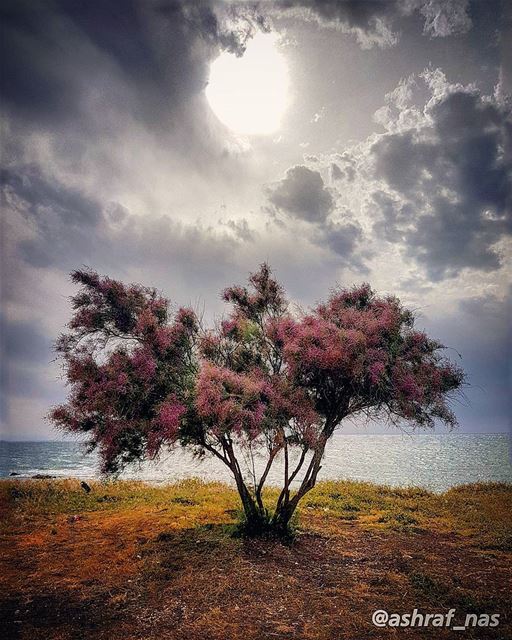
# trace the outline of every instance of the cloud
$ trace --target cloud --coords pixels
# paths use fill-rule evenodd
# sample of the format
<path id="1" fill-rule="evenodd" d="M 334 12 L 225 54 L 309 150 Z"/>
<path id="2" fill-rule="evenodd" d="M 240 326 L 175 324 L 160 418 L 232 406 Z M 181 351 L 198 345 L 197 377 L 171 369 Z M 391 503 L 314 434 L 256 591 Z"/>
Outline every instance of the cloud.
<path id="1" fill-rule="evenodd" d="M 333 27 L 343 32 L 354 35 L 362 48 L 367 49 L 377 46 L 383 48 L 396 45 L 399 39 L 399 20 L 416 13 L 424 19 L 424 34 L 434 37 L 444 37 L 469 31 L 472 25 L 469 13 L 469 0 L 322 0 L 280 0 L 277 5 L 284 11 L 306 20 L 312 20 L 323 26 Z"/>
<path id="2" fill-rule="evenodd" d="M 324 222 L 333 209 L 334 205 L 333 197 L 325 185 L 321 175 L 318 171 L 312 170 L 303 165 L 297 165 L 287 170 L 284 178 L 268 190 L 269 201 L 279 209 L 293 217 L 310 222 Z"/>
<path id="3" fill-rule="evenodd" d="M 510 143 L 512 124 L 510 106 L 492 96 L 484 96 L 473 86 L 450 85 L 439 71 L 424 73 L 422 77 L 431 95 L 422 111 L 411 104 L 412 87 L 418 80 L 410 79 L 406 92 L 403 85 L 389 96 L 387 108 L 378 112 L 378 119 L 388 130 L 369 147 L 369 158 L 373 164 L 373 178 L 385 185 L 385 189 L 374 189 L 373 200 L 382 217 L 375 224 L 375 232 L 383 234 L 387 241 L 402 243 L 407 254 L 426 268 L 432 279 L 437 280 L 456 275 L 465 268 L 493 271 L 499 268 L 503 262 L 495 243 L 512 232 L 512 160 L 505 150 Z"/>
<path id="4" fill-rule="evenodd" d="M 85 256 L 102 246 L 102 240 L 97 235 L 104 222 L 104 214 L 99 203 L 76 189 L 64 186 L 56 181 L 51 181 L 44 177 L 39 169 L 33 166 L 5 169 L 0 172 L 0 186 L 2 190 L 2 200 L 9 217 L 12 234 L 21 233 L 16 240 L 19 254 L 25 262 L 35 267 L 68 266 L 80 255 Z"/>
<path id="5" fill-rule="evenodd" d="M 365 230 L 367 244 L 381 256 L 390 249 L 382 242 L 391 243 L 406 261 L 419 265 L 433 282 L 454 278 L 470 270 L 474 273 L 491 273 L 502 268 L 510 251 L 512 224 L 512 104 L 499 86 L 493 95 L 485 95 L 476 85 L 450 84 L 441 70 L 435 69 L 405 78 L 385 98 L 385 105 L 375 113 L 375 121 L 382 126 L 384 132 L 371 134 L 366 140 L 333 154 L 326 159 L 326 166 L 339 194 L 338 203 L 350 209 Z"/>
<path id="6" fill-rule="evenodd" d="M 15 262 L 38 268 L 52 268 L 67 272 L 84 263 L 109 267 L 151 265 L 160 262 L 169 266 L 169 260 L 181 261 L 192 270 L 196 264 L 227 262 L 223 257 L 233 253 L 238 242 L 252 238 L 246 221 L 225 225 L 233 233 L 218 231 L 199 222 L 188 224 L 167 216 L 137 216 L 118 203 L 102 201 L 51 176 L 45 176 L 39 168 L 20 166 L 2 172 L 2 192 L 5 208 L 10 225 L 5 240 L 10 246 Z M 11 281 L 17 276 L 12 272 Z"/>
<path id="7" fill-rule="evenodd" d="M 342 152 L 344 153 L 334 155 L 334 162 L 331 163 L 330 168 L 331 179 L 335 181 L 344 179 L 349 182 L 353 181 L 356 176 L 356 167 L 354 158 L 350 152 Z"/>
<path id="8" fill-rule="evenodd" d="M 52 183 L 44 178 L 38 168 L 34 166 L 26 166 L 17 171 L 8 168 L 0 170 L 0 183 L 7 193 L 14 194 L 25 202 L 27 206 L 27 211 L 32 217 L 37 218 L 50 207 L 61 223 L 68 224 L 80 223 L 86 226 L 93 226 L 98 222 L 100 215 L 97 202 L 85 196 L 77 189 L 63 187 L 63 185 L 56 183 Z"/>
<path id="9" fill-rule="evenodd" d="M 0 315 L 0 324 L 1 328 L 0 337 L 0 347 L 4 358 L 20 362 L 46 362 L 47 358 L 49 342 L 45 336 L 41 333 L 37 323 L 23 322 L 12 322 Z"/>
<path id="10" fill-rule="evenodd" d="M 102 2 L 67 2 L 63 0 L 21 0 L 4 3 L 0 12 L 0 52 L 2 63 L 3 165 L 37 163 L 56 173 L 74 174 L 78 183 L 95 180 L 95 190 L 122 189 L 130 183 L 149 199 L 160 192 L 159 184 L 165 180 L 167 193 L 171 175 L 178 188 L 185 189 L 198 171 L 214 171 L 215 166 L 233 163 L 233 142 L 212 114 L 204 94 L 211 62 L 223 49 L 241 55 L 248 39 L 258 30 L 267 26 L 254 7 L 204 0 L 191 3 L 179 0 L 106 0 Z M 144 170 L 134 169 L 136 156 Z M 151 184 L 148 189 L 148 175 L 151 171 Z"/>
<path id="11" fill-rule="evenodd" d="M 225 223 L 188 222 L 163 214 L 136 214 L 120 203 L 109 201 L 66 182 L 66 176 L 47 175 L 41 167 L 19 165 L 3 172 L 3 265 L 2 274 L 6 281 L 2 294 L 2 307 L 5 312 L 3 338 L 2 378 L 3 430 L 11 437 L 43 431 L 42 417 L 52 403 L 62 400 L 64 388 L 57 380 L 58 368 L 49 364 L 53 358 L 50 345 L 69 319 L 70 309 L 66 298 L 72 291 L 67 274 L 74 268 L 86 264 L 112 277 L 158 287 L 175 304 L 192 304 L 202 313 L 205 306 L 205 322 L 210 322 L 213 315 L 224 310 L 218 294 L 229 282 L 240 282 L 264 259 L 268 259 L 296 296 L 313 302 L 319 283 L 326 288 L 332 282 L 336 267 L 317 247 L 301 236 L 290 247 L 288 231 L 261 234 L 254 231 L 246 219 L 228 219 Z M 25 403 L 22 414 L 15 415 L 21 397 Z"/>
<path id="12" fill-rule="evenodd" d="M 7 435 L 12 436 L 17 435 L 14 425 L 20 417 L 12 414 L 13 404 L 16 400 L 22 400 L 26 409 L 30 403 L 44 401 L 47 405 L 56 399 L 56 387 L 54 381 L 56 374 L 55 368 L 50 365 L 52 339 L 43 334 L 38 322 L 24 321 L 11 321 L 2 313 L 0 320 L 0 400 L 1 407 L 0 424 L 7 426 Z"/>
<path id="13" fill-rule="evenodd" d="M 253 229 L 249 225 L 246 219 L 242 219 L 240 220 L 228 220 L 225 224 L 235 235 L 235 236 L 242 240 L 248 242 L 254 242 L 256 235 Z"/>
<path id="14" fill-rule="evenodd" d="M 334 253 L 342 264 L 362 272 L 368 272 L 362 260 L 364 254 L 357 255 L 363 232 L 361 225 L 353 219 L 350 211 L 345 207 L 337 207 L 332 191 L 326 186 L 320 173 L 301 164 L 287 169 L 285 177 L 267 189 L 268 201 L 279 211 L 284 213 L 292 220 L 309 223 L 302 231 L 315 244 Z M 270 213 L 274 220 L 280 220 L 270 206 Z M 334 178 L 332 167 L 331 174 Z"/>
<path id="15" fill-rule="evenodd" d="M 361 226 L 353 222 L 347 222 L 345 223 L 331 223 L 326 226 L 325 231 L 325 239 L 329 247 L 336 253 L 341 256 L 350 256 L 354 254 L 357 248 L 357 244 L 363 237 Z"/>
<path id="16" fill-rule="evenodd" d="M 434 37 L 446 37 L 455 34 L 460 34 L 468 32 L 472 26 L 472 22 L 469 13 L 469 0 L 414 0 L 408 4 L 417 9 L 421 15 L 425 18 L 424 29 L 424 33 Z"/>
<path id="17" fill-rule="evenodd" d="M 512 372 L 510 366 L 510 352 L 512 348 L 512 330 L 510 322 L 512 311 L 512 292 L 509 288 L 503 297 L 490 293 L 462 298 L 452 313 L 438 313 L 435 318 L 425 318 L 424 322 L 432 335 L 442 337 L 443 342 L 450 348 L 446 353 L 452 358 L 458 358 L 456 351 L 461 354 L 460 364 L 466 371 L 469 385 L 465 392 L 469 400 L 458 409 L 461 425 L 464 429 L 477 432 L 494 432 L 506 430 L 510 427 L 510 418 L 512 411 L 510 388 Z"/>
<path id="18" fill-rule="evenodd" d="M 4 313 L 3 420 L 12 437 L 44 432 L 40 417 L 64 395 L 49 346 L 69 318 L 70 270 L 85 264 L 116 278 L 159 287 L 175 303 L 206 307 L 206 322 L 223 309 L 217 293 L 229 282 L 240 282 L 263 260 L 269 261 L 295 301 L 309 305 L 338 280 L 346 285 L 372 267 L 371 280 L 381 290 L 395 291 L 409 279 L 408 291 L 417 305 L 451 303 L 459 297 L 458 284 L 481 292 L 501 263 L 501 244 L 509 229 L 508 183 L 505 145 L 511 139 L 503 96 L 484 96 L 474 88 L 450 84 L 432 72 L 427 83 L 416 75 L 400 84 L 376 116 L 382 132 L 335 154 L 338 131 L 329 130 L 328 146 L 303 132 L 292 145 L 285 129 L 279 149 L 258 139 L 250 146 L 230 134 L 212 115 L 204 96 L 210 62 L 223 48 L 240 54 L 254 30 L 268 28 L 252 3 L 166 0 L 107 0 L 93 3 L 58 0 L 3 2 L 0 19 L 3 79 L 2 136 L 2 305 Z M 408 1 L 370 2 L 302 2 L 285 11 L 311 23 L 299 25 L 297 32 L 314 35 L 320 22 L 353 34 L 363 46 L 388 46 L 397 41 L 400 28 L 425 24 L 425 34 L 434 38 L 468 30 L 467 2 Z M 473 315 L 462 306 L 440 328 L 441 338 L 462 318 L 474 327 Z M 474 269 L 466 279 L 425 286 L 425 272 L 440 280 L 470 267 Z M 267 184 L 281 168 L 291 167 L 265 194 L 268 215 L 262 218 L 261 184 Z M 302 161 L 296 143 L 304 138 L 316 146 Z M 260 10 L 272 17 L 271 3 L 259 3 Z M 308 121 L 315 107 L 312 103 L 305 111 Z M 493 362 L 485 369 L 491 379 Z M 476 344 L 479 329 L 470 334 Z"/>
<path id="19" fill-rule="evenodd" d="M 343 173 L 338 164 L 337 164 L 333 162 L 330 167 L 331 174 L 331 178 L 334 180 L 338 180 L 342 178 L 343 177 Z"/>
<path id="20" fill-rule="evenodd" d="M 207 62 L 220 47 L 240 54 L 254 27 L 249 17 L 228 26 L 213 2 L 201 0 L 191 3 L 175 1 L 110 0 L 86 3 L 43 0 L 36 2 L 22 0 L 4 5 L 2 23 L 2 92 L 4 101 L 21 116 L 55 125 L 67 121 L 83 120 L 88 106 L 129 107 L 138 118 L 148 121 L 157 114 L 168 115 L 202 90 L 207 80 Z"/>

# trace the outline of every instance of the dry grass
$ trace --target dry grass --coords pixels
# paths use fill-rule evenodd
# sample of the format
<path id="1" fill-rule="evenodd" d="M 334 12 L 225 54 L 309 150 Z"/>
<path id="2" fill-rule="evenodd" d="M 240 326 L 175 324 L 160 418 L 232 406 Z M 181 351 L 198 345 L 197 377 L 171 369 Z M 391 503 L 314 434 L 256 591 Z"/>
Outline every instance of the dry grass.
<path id="1" fill-rule="evenodd" d="M 8 638 L 137 640 L 176 639 L 246 640 L 279 639 L 329 640 L 404 636 L 410 638 L 452 638 L 458 633 L 444 629 L 376 629 L 371 623 L 371 613 L 378 608 L 405 613 L 416 607 L 425 612 L 444 612 L 453 607 L 461 619 L 466 612 L 501 613 L 501 625 L 496 629 L 466 630 L 465 638 L 505 638 L 511 635 L 509 592 L 511 578 L 512 486 L 500 484 L 467 485 L 438 495 L 419 489 L 396 489 L 355 482 L 323 482 L 303 501 L 297 538 L 292 545 L 237 539 L 231 536 L 238 508 L 237 495 L 228 486 L 192 480 L 169 486 L 150 486 L 135 482 L 93 483 L 91 493 L 86 495 L 76 480 L 57 481 L 0 481 L 1 560 L 0 581 L 4 624 Z"/>

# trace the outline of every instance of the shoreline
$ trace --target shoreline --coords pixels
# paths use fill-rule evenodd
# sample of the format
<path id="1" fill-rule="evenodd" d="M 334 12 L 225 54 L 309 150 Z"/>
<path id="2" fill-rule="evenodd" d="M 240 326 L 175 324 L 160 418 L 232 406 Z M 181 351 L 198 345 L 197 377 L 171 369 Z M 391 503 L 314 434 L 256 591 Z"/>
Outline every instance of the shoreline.
<path id="1" fill-rule="evenodd" d="M 122 485 L 123 483 L 136 484 L 149 487 L 170 488 L 189 482 L 198 482 L 206 486 L 211 485 L 218 485 L 225 486 L 226 490 L 234 490 L 236 486 L 234 481 L 215 480 L 200 476 L 188 476 L 172 480 L 139 478 L 132 477 L 122 478 L 112 478 L 97 476 L 61 476 L 42 474 L 28 476 L 17 474 L 13 476 L 0 477 L 0 485 L 11 482 L 49 481 L 54 482 L 86 482 L 103 486 Z M 479 490 L 485 486 L 491 488 L 502 487 L 512 490 L 512 481 L 489 481 L 463 482 L 442 490 L 435 490 L 420 485 L 375 483 L 375 482 L 350 478 L 340 478 L 338 479 L 319 479 L 318 485 L 329 483 L 337 483 L 366 486 L 379 490 L 391 491 L 418 491 L 438 497 L 450 492 L 470 490 L 476 486 Z M 279 484 L 270 482 L 266 484 L 269 490 L 275 490 L 279 488 Z M 293 482 L 291 487 L 297 486 L 298 482 Z"/>

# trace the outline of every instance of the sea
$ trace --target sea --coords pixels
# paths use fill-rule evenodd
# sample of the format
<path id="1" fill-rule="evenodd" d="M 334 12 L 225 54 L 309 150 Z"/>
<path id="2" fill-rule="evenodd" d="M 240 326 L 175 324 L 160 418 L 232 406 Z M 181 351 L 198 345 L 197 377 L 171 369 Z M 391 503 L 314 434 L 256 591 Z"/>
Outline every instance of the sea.
<path id="1" fill-rule="evenodd" d="M 512 482 L 512 467 L 510 451 L 510 438 L 508 434 L 420 434 L 349 435 L 336 433 L 327 446 L 319 479 L 367 481 L 399 487 L 414 486 L 440 492 L 461 484 L 479 482 Z M 86 452 L 84 444 L 77 442 L 12 442 L 0 441 L 0 478 L 29 478 L 35 475 L 46 475 L 62 478 L 101 479 L 97 454 Z M 135 479 L 153 483 L 173 482 L 190 477 L 196 477 L 209 481 L 231 482 L 229 471 L 218 459 L 206 458 L 202 460 L 195 459 L 188 451 L 178 448 L 154 461 L 131 465 L 120 474 L 120 478 Z M 265 462 L 261 456 L 240 453 L 249 483 L 254 472 L 260 472 Z M 282 461 L 277 460 L 268 480 L 269 484 L 280 484 L 282 477 Z"/>

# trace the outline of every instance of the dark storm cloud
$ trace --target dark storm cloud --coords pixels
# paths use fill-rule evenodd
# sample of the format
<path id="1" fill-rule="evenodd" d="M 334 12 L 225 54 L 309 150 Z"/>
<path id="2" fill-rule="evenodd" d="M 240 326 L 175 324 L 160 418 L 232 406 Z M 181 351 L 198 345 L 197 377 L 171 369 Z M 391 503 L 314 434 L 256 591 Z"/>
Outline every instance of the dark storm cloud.
<path id="1" fill-rule="evenodd" d="M 9 242 L 9 263 L 4 262 L 8 296 L 18 290 L 24 267 L 68 271 L 80 263 L 113 265 L 117 256 L 120 266 L 129 262 L 128 253 L 115 243 L 122 236 L 128 247 L 138 245 L 139 253 L 166 259 L 173 249 L 180 255 L 193 255 L 190 244 L 197 241 L 203 246 L 204 259 L 197 255 L 197 264 L 204 264 L 220 244 L 227 251 L 234 239 L 227 234 L 216 235 L 196 225 L 183 225 L 162 214 L 163 206 L 143 221 L 107 196 L 111 192 L 125 194 L 136 177 L 142 209 L 149 210 L 148 200 L 157 190 L 154 185 L 168 172 L 166 212 L 176 183 L 185 191 L 188 178 L 222 152 L 210 129 L 209 112 L 202 92 L 207 81 L 209 61 L 222 49 L 240 54 L 254 30 L 267 27 L 253 7 L 202 0 L 191 2 L 172 0 L 104 0 L 98 3 L 81 0 L 6 0 L 0 10 L 2 69 L 1 82 L 3 113 L 7 127 L 3 130 L 2 183 L 3 202 L 6 213 L 1 243 Z M 153 229 L 159 229 L 160 236 L 154 238 Z"/>
<path id="2" fill-rule="evenodd" d="M 432 37 L 444 37 L 454 34 L 467 32 L 471 27 L 471 19 L 469 13 L 469 0 L 300 0 L 280 0 L 277 5 L 283 10 L 304 18 L 316 21 L 323 26 L 332 26 L 345 32 L 354 34 L 363 48 L 369 48 L 376 45 L 382 47 L 391 46 L 397 43 L 399 36 L 399 20 L 416 12 L 424 21 L 424 33 Z"/>
<path id="3" fill-rule="evenodd" d="M 297 165 L 287 170 L 285 177 L 275 185 L 269 189 L 269 199 L 277 208 L 294 217 L 310 222 L 324 222 L 334 207 L 333 197 L 325 185 L 321 175 L 318 171 L 312 170 L 303 165 Z"/>
<path id="4" fill-rule="evenodd" d="M 379 137 L 370 149 L 370 156 L 374 162 L 375 177 L 385 182 L 392 192 L 374 191 L 373 199 L 383 218 L 375 224 L 375 230 L 389 241 L 402 243 L 408 255 L 413 257 L 427 269 L 432 279 L 437 280 L 456 275 L 465 267 L 487 271 L 497 269 L 502 262 L 494 244 L 512 231 L 512 159 L 506 151 L 509 147 L 512 128 L 510 108 L 503 101 L 483 96 L 474 88 L 444 86 L 443 90 L 433 89 L 438 92 L 411 126 L 400 127 L 398 123 L 410 110 L 410 105 L 395 104 L 396 114 L 387 124 L 391 131 Z"/>
<path id="5" fill-rule="evenodd" d="M 34 217 L 42 217 L 40 213 L 50 207 L 62 223 L 67 224 L 79 223 L 85 226 L 94 226 L 100 218 L 100 213 L 97 202 L 85 196 L 78 190 L 67 188 L 55 182 L 51 182 L 44 178 L 38 168 L 34 165 L 15 169 L 0 169 L 0 183 L 4 195 L 14 194 L 26 203 L 26 210 Z"/>
<path id="6" fill-rule="evenodd" d="M 409 224 L 413 219 L 414 212 L 412 204 L 404 204 L 401 200 L 391 197 L 388 193 L 381 191 L 377 191 L 372 194 L 373 202 L 376 206 L 382 217 L 382 219 L 375 223 L 373 227 L 378 237 L 381 237 L 390 242 L 402 242 L 406 239 L 403 227 Z"/>
<path id="7" fill-rule="evenodd" d="M 129 108 L 136 117 L 149 122 L 165 115 L 170 116 L 174 110 L 203 89 L 207 79 L 207 62 L 219 47 L 240 53 L 254 24 L 249 19 L 234 29 L 224 28 L 213 3 L 200 0 L 192 3 L 176 1 L 110 0 L 95 2 L 60 0 L 9 0 L 2 4 L 1 15 L 2 95 L 11 112 L 19 117 L 60 128 L 64 123 L 82 121 L 91 98 L 108 107 Z"/>
<path id="8" fill-rule="evenodd" d="M 51 267 L 55 266 L 70 268 L 79 256 L 89 256 L 93 248 L 96 252 L 103 244 L 99 231 L 105 222 L 105 215 L 99 202 L 85 195 L 76 189 L 65 186 L 57 181 L 46 178 L 38 168 L 33 166 L 5 169 L 0 172 L 3 206 L 8 210 L 19 215 L 19 222 L 26 225 L 31 232 L 30 236 L 20 238 L 18 242 L 18 250 L 20 258 L 33 267 Z M 16 275 L 12 272 L 11 276 L 15 279 Z"/>
<path id="9" fill-rule="evenodd" d="M 326 247 L 338 256 L 344 265 L 354 267 L 362 271 L 366 271 L 360 256 L 356 257 L 359 243 L 363 235 L 361 226 L 351 219 L 350 211 L 344 209 L 337 214 L 342 213 L 341 219 L 333 219 L 336 205 L 333 195 L 325 184 L 320 172 L 310 169 L 303 165 L 298 165 L 287 170 L 284 178 L 267 189 L 268 200 L 276 209 L 284 213 L 293 219 L 304 221 L 311 224 L 309 232 L 311 241 L 320 246 Z"/>
<path id="10" fill-rule="evenodd" d="M 9 416 L 8 408 L 10 395 L 29 398 L 53 397 L 54 393 L 53 385 L 49 386 L 44 378 L 46 369 L 52 357 L 51 352 L 52 339 L 42 333 L 37 322 L 20 321 L 12 322 L 0 314 L 0 400 L 2 404 L 2 420 L 6 421 Z"/>
<path id="11" fill-rule="evenodd" d="M 0 348 L 4 358 L 15 361 L 39 363 L 47 362 L 48 348 L 51 342 L 47 337 L 41 334 L 40 330 L 36 323 L 24 322 L 11 322 L 0 314 Z"/>
<path id="12" fill-rule="evenodd" d="M 328 221 L 320 234 L 319 243 L 328 246 L 342 261 L 346 266 L 354 268 L 363 273 L 368 273 L 368 269 L 364 263 L 363 258 L 370 254 L 361 250 L 360 244 L 363 238 L 363 231 L 360 225 L 356 222 L 352 221 L 332 222 Z"/>
<path id="13" fill-rule="evenodd" d="M 341 256 L 349 256 L 354 252 L 357 243 L 362 237 L 362 231 L 361 226 L 350 221 L 346 223 L 331 223 L 326 226 L 325 231 L 325 235 L 327 243 L 333 251 Z"/>
<path id="14" fill-rule="evenodd" d="M 32 166 L 2 171 L 2 198 L 4 205 L 12 220 L 17 218 L 20 224 L 29 226 L 31 236 L 18 238 L 16 257 L 24 263 L 34 267 L 51 267 L 67 272 L 84 262 L 96 264 L 98 260 L 107 265 L 127 265 L 150 264 L 172 260 L 185 260 L 185 266 L 195 260 L 203 264 L 213 258 L 218 261 L 221 255 L 234 251 L 239 240 L 250 240 L 250 229 L 241 223 L 234 236 L 226 233 L 217 234 L 209 227 L 203 227 L 198 224 L 184 224 L 166 216 L 135 216 L 119 203 L 109 202 L 104 204 L 76 189 L 65 185 L 56 179 L 47 177 L 39 170 Z M 17 275 L 13 272 L 10 276 L 15 280 Z"/>
<path id="15" fill-rule="evenodd" d="M 512 326 L 509 321 L 512 314 L 512 294 L 510 290 L 504 299 L 489 294 L 472 297 L 461 301 L 453 313 L 439 316 L 435 319 L 426 318 L 427 329 L 442 340 L 444 344 L 451 348 L 446 352 L 452 359 L 459 358 L 456 352 L 461 354 L 459 362 L 466 371 L 469 385 L 465 391 L 469 401 L 458 409 L 461 426 L 467 429 L 480 432 L 484 431 L 493 432 L 508 429 L 512 413 L 512 404 L 510 389 L 512 371 L 510 367 L 510 355 L 512 348 Z"/>

